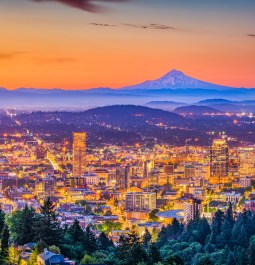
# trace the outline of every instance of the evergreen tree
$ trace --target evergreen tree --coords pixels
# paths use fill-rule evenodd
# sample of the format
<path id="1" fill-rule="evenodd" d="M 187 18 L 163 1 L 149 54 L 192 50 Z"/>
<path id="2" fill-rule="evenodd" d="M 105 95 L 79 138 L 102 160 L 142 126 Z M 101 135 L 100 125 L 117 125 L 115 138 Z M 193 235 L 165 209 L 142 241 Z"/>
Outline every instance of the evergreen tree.
<path id="1" fill-rule="evenodd" d="M 237 264 L 235 260 L 234 256 L 232 252 L 230 252 L 227 258 L 227 260 L 226 265 L 236 265 Z"/>
<path id="2" fill-rule="evenodd" d="M 161 261 L 160 252 L 157 247 L 155 243 L 151 243 L 153 244 L 150 244 L 149 249 L 149 259 L 152 264 L 157 263 Z"/>
<path id="3" fill-rule="evenodd" d="M 3 211 L 2 210 L 1 208 L 0 211 L 0 239 L 5 225 L 5 215 Z"/>
<path id="4" fill-rule="evenodd" d="M 143 244 L 143 245 L 146 249 L 149 245 L 151 241 L 151 235 L 148 230 L 149 229 L 145 228 L 145 233 L 144 233 L 142 238 Z"/>
<path id="5" fill-rule="evenodd" d="M 249 249 L 249 264 L 251 265 L 255 265 L 255 236 L 253 236 L 250 238 Z"/>
<path id="6" fill-rule="evenodd" d="M 77 242 L 82 243 L 84 239 L 84 233 L 79 224 L 79 221 L 77 220 L 76 219 L 70 227 L 69 227 L 68 231 L 69 235 L 70 233 L 71 239 L 72 244 L 76 244 Z"/>
<path id="7" fill-rule="evenodd" d="M 101 232 L 97 240 L 98 249 L 101 250 L 107 250 L 108 248 L 113 246 L 113 243 L 107 236 L 104 232 Z"/>
<path id="8" fill-rule="evenodd" d="M 85 251 L 89 254 L 90 254 L 96 251 L 97 250 L 96 239 L 94 232 L 93 233 L 91 225 L 88 225 L 85 230 L 83 244 Z"/>
<path id="9" fill-rule="evenodd" d="M 197 226 L 198 237 L 197 240 L 200 244 L 205 245 L 207 237 L 210 235 L 211 231 L 210 225 L 208 223 L 206 219 L 207 218 L 201 218 L 203 219 L 199 219 Z"/>
<path id="10" fill-rule="evenodd" d="M 221 227 L 223 222 L 223 211 L 222 213 L 219 209 L 215 214 L 215 215 L 212 222 L 211 229 L 211 235 L 209 241 L 210 244 L 217 244 L 217 238 L 219 235 L 221 231 Z"/>
<path id="11" fill-rule="evenodd" d="M 3 261 L 7 262 L 8 261 L 9 249 L 9 237 L 10 239 L 9 229 L 7 225 L 5 225 L 3 231 L 1 242 L 1 254 Z"/>
<path id="12" fill-rule="evenodd" d="M 182 259 L 178 256 L 177 255 L 173 255 L 173 256 L 168 257 L 165 263 L 167 265 L 184 265 L 184 263 Z"/>
<path id="13" fill-rule="evenodd" d="M 59 221 L 57 220 L 55 206 L 52 201 L 48 197 L 44 202 L 40 209 L 41 213 L 41 215 L 37 216 L 36 220 L 35 221 L 35 233 L 36 237 L 38 240 L 43 239 L 44 242 L 48 245 L 54 245 L 58 246 L 60 242 L 62 234 L 62 230 L 61 230 Z"/>

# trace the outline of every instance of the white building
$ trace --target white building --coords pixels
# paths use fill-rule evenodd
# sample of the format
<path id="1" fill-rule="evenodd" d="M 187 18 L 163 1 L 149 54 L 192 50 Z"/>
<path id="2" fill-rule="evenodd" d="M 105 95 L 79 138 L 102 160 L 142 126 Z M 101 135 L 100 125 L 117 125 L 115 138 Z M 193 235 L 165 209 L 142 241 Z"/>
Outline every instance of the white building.
<path id="1" fill-rule="evenodd" d="M 202 208 L 201 201 L 197 199 L 191 199 L 191 200 L 184 202 L 184 221 L 187 222 L 194 219 L 197 216 L 195 215 L 200 215 L 202 211 Z"/>
<path id="2" fill-rule="evenodd" d="M 243 177 L 239 179 L 240 187 L 245 188 L 252 186 L 251 185 L 251 178 L 246 176 L 247 177 Z"/>
<path id="3" fill-rule="evenodd" d="M 139 212 L 144 211 L 150 211 L 154 209 L 156 209 L 156 193 L 148 192 L 131 192 L 126 194 L 126 210 L 129 211 L 135 211 Z"/>
<path id="4" fill-rule="evenodd" d="M 87 173 L 89 174 L 84 174 L 83 177 L 84 178 L 86 179 L 86 185 L 98 185 L 100 180 L 99 176 L 97 174 L 93 173 Z"/>

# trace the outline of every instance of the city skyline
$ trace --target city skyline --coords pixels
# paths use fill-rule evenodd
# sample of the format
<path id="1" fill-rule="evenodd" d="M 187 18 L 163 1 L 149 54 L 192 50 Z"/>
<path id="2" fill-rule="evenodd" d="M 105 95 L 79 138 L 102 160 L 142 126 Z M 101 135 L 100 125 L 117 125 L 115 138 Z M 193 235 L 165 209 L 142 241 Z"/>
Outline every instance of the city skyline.
<path id="1" fill-rule="evenodd" d="M 0 56 L 1 82 L 0 86 L 12 89 L 20 87 L 82 89 L 98 87 L 106 87 L 117 88 L 157 78 L 172 69 L 178 69 L 196 78 L 221 85 L 237 87 L 255 87 L 255 81 L 253 73 L 255 58 L 254 17 L 255 3 L 249 0 L 241 1 L 216 1 L 210 2 L 198 1 L 168 1 L 160 0 L 156 2 L 151 0 L 125 1 L 61 1 L 3 0 L 0 4 L 2 21 L 0 28 L 2 39 Z M 81 2 L 85 4 L 80 8 L 72 8 Z"/>

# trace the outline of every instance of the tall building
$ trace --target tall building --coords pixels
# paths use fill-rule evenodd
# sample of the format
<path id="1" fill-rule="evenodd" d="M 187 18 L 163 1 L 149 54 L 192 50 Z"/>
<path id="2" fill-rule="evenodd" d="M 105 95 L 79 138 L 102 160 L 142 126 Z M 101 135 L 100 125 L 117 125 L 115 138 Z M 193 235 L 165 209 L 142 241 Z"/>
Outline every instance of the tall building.
<path id="1" fill-rule="evenodd" d="M 251 146 L 251 147 L 240 148 L 239 151 L 239 173 L 240 177 L 249 176 L 255 176 L 255 147 Z"/>
<path id="2" fill-rule="evenodd" d="M 126 194 L 126 210 L 129 211 L 134 211 L 139 212 L 146 211 L 150 211 L 154 209 L 156 209 L 156 193 L 150 192 L 130 192 Z"/>
<path id="3" fill-rule="evenodd" d="M 130 180 L 131 172 L 130 167 L 131 166 L 127 165 L 123 167 L 118 167 L 116 170 L 116 184 L 117 188 L 122 189 L 128 189 L 130 186 Z"/>
<path id="4" fill-rule="evenodd" d="M 229 153 L 228 146 L 225 140 L 219 139 L 215 140 L 214 140 L 212 145 L 210 149 L 210 174 L 211 178 L 216 178 L 220 180 L 220 179 L 228 176 L 228 165 Z"/>
<path id="5" fill-rule="evenodd" d="M 187 222 L 194 219 L 196 217 L 201 215 L 202 208 L 201 201 L 201 200 L 193 198 L 188 201 L 189 202 L 184 202 L 184 221 Z"/>
<path id="6" fill-rule="evenodd" d="M 76 177 L 81 177 L 86 171 L 86 133 L 84 132 L 77 132 L 73 133 L 73 176 Z"/>

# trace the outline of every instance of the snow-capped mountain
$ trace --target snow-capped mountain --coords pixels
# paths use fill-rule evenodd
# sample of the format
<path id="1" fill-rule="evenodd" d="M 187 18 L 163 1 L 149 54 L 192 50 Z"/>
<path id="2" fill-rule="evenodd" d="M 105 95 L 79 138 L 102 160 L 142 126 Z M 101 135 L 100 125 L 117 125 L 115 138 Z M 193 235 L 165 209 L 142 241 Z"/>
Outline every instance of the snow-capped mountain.
<path id="1" fill-rule="evenodd" d="M 181 88 L 186 89 L 190 88 L 194 88 L 199 89 L 197 88 L 218 89 L 226 89 L 226 87 L 206 82 L 190 77 L 186 75 L 182 72 L 177 70 L 172 70 L 162 77 L 158 79 L 154 80 L 145 81 L 145 82 L 135 85 L 126 87 L 123 88 L 126 89 L 160 89 L 165 88 L 163 89 Z"/>

